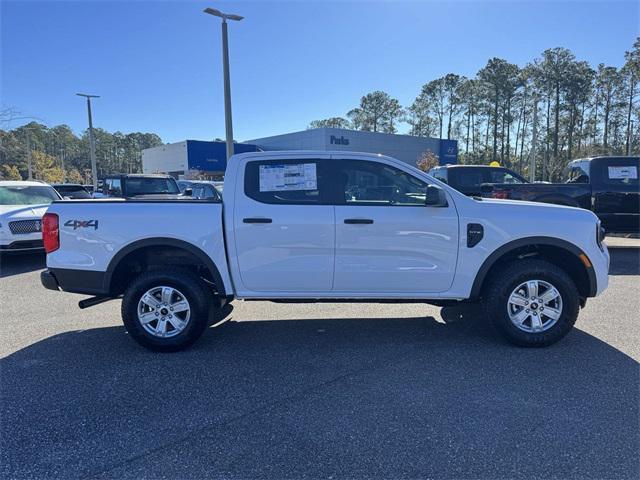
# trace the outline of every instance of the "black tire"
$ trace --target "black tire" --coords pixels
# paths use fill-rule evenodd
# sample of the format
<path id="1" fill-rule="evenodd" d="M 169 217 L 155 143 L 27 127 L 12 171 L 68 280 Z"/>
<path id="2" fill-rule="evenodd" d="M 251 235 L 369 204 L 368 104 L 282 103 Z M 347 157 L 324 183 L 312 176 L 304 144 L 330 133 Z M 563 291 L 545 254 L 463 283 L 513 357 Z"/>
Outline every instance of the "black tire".
<path id="1" fill-rule="evenodd" d="M 510 342 L 516 345 L 526 347 L 543 347 L 548 346 L 560 340 L 571 330 L 577 319 L 580 307 L 579 292 L 571 277 L 562 269 L 555 265 L 541 259 L 524 259 L 514 261 L 492 272 L 491 277 L 484 292 L 483 301 L 487 315 L 497 330 Z M 530 327 L 534 317 L 529 317 L 529 325 L 523 324 L 523 328 L 519 328 L 511 319 L 509 313 L 509 299 L 513 291 L 522 284 L 531 280 L 540 280 L 552 285 L 559 292 L 562 303 L 561 313 L 555 322 L 545 330 L 534 332 L 522 330 Z M 535 302 L 539 318 L 549 320 L 539 309 L 541 302 Z"/>
<path id="2" fill-rule="evenodd" d="M 171 352 L 185 349 L 192 345 L 202 334 L 208 325 L 208 318 L 211 302 L 211 292 L 204 281 L 194 273 L 177 268 L 171 268 L 167 267 L 143 272 L 129 285 L 124 294 L 121 310 L 124 326 L 133 339 L 145 348 L 155 351 L 166 352 Z M 148 291 L 161 286 L 170 287 L 177 290 L 187 301 L 190 307 L 188 320 L 183 330 L 174 336 L 163 338 L 153 335 L 146 330 L 138 318 L 138 306 L 141 299 Z"/>

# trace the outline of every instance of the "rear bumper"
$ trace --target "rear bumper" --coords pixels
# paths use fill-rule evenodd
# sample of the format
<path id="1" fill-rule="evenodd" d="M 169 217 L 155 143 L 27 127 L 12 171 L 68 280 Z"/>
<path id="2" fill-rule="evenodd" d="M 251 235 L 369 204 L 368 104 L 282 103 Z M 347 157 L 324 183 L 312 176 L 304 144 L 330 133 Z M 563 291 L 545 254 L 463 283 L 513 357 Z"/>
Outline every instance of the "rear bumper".
<path id="1" fill-rule="evenodd" d="M 41 271 L 40 277 L 42 285 L 47 289 L 52 290 L 59 291 L 59 286 L 57 280 L 53 274 L 53 273 L 48 270 Z"/>
<path id="2" fill-rule="evenodd" d="M 64 269 L 49 268 L 41 273 L 41 282 L 44 287 L 51 290 L 60 290 L 71 293 L 75 293 L 91 295 L 106 295 L 109 289 L 104 287 L 105 279 L 105 272 L 84 270 Z"/>

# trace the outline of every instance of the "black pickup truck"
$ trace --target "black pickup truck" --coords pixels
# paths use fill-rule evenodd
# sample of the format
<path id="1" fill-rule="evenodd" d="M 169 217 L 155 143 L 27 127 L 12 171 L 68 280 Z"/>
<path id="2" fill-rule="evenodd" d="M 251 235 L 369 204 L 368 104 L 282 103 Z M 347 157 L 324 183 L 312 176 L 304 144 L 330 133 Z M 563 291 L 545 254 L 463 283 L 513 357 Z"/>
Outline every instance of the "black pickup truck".
<path id="1" fill-rule="evenodd" d="M 566 183 L 486 183 L 481 186 L 482 196 L 488 197 L 542 202 L 583 208 L 591 210 L 599 217 L 606 231 L 612 233 L 640 233 L 640 186 L 638 178 L 640 167 L 640 157 L 603 156 L 576 160 L 569 163 L 569 177 Z"/>
<path id="2" fill-rule="evenodd" d="M 150 195 L 180 195 L 181 193 L 178 185 L 175 179 L 169 175 L 153 174 L 111 174 L 104 178 L 102 189 L 98 191 L 102 196 L 119 198 L 118 197 L 128 198 Z"/>
<path id="3" fill-rule="evenodd" d="M 478 165 L 447 165 L 435 167 L 429 170 L 428 174 L 448 184 L 460 192 L 468 196 L 478 197 L 482 196 L 483 190 L 483 185 L 490 184 L 520 184 L 529 183 L 525 179 L 513 171 L 505 167 Z"/>

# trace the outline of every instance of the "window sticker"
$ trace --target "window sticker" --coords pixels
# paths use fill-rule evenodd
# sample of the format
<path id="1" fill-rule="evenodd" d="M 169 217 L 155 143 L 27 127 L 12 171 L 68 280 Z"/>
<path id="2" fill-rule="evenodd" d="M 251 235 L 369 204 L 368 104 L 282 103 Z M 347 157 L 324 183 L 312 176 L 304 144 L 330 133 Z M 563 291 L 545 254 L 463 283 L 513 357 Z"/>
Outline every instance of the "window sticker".
<path id="1" fill-rule="evenodd" d="M 608 166 L 608 175 L 610 179 L 638 179 L 638 172 L 636 166 Z"/>
<path id="2" fill-rule="evenodd" d="M 260 165 L 259 174 L 259 192 L 282 191 L 311 190 L 317 190 L 317 175 L 315 163 L 307 163 L 305 164 L 267 165 Z"/>

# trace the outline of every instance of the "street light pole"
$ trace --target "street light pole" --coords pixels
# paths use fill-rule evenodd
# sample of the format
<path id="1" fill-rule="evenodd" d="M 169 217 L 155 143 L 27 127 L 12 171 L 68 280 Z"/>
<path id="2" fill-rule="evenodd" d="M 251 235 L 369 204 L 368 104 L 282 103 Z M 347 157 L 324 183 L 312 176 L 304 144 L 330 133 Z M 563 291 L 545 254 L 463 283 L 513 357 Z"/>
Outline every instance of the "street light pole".
<path id="1" fill-rule="evenodd" d="M 216 16 L 222 19 L 222 37 L 223 59 L 224 93 L 225 117 L 226 144 L 227 156 L 227 160 L 233 155 L 234 151 L 233 139 L 232 116 L 231 101 L 230 82 L 229 63 L 228 40 L 227 20 L 241 21 L 244 17 L 233 14 L 225 14 L 216 9 L 210 8 L 206 8 L 203 12 L 211 15 Z"/>
<path id="2" fill-rule="evenodd" d="M 87 94 L 77 93 L 78 96 L 85 97 L 87 102 L 87 106 L 89 129 L 90 155 L 91 162 L 92 180 L 95 191 L 98 187 L 97 170 L 95 148 L 92 119 L 91 102 L 91 98 L 99 98 L 99 95 L 93 95 Z"/>
<path id="3" fill-rule="evenodd" d="M 532 141 L 530 155 L 530 168 L 529 173 L 531 183 L 535 182 L 536 176 L 536 149 L 537 143 L 538 103 L 538 99 L 537 95 L 534 95 L 533 127 L 532 136 Z"/>

